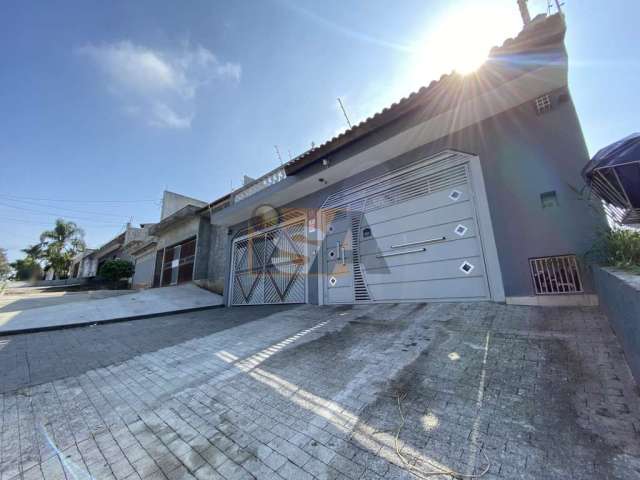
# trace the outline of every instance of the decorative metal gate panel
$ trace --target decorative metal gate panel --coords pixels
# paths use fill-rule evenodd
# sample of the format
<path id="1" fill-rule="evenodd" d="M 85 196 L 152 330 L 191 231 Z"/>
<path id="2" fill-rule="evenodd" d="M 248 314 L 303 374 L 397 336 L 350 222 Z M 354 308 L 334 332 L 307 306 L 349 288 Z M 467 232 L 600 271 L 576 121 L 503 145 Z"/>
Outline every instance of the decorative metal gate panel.
<path id="1" fill-rule="evenodd" d="M 304 303 L 306 299 L 306 233 L 305 222 L 304 220 L 278 227 L 237 239 L 233 242 L 232 265 L 232 288 L 230 297 L 232 305 L 278 304 L 285 303 Z"/>

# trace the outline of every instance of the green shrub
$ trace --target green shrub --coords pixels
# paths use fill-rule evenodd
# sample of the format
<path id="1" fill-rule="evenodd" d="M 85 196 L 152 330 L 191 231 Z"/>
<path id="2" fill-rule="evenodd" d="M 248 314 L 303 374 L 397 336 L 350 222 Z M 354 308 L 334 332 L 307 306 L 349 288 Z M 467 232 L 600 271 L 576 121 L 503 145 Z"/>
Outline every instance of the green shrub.
<path id="1" fill-rule="evenodd" d="M 124 278 L 128 278 L 132 277 L 135 271 L 134 265 L 128 261 L 120 259 L 116 259 L 112 260 L 108 260 L 103 264 L 98 273 L 99 276 L 107 281 L 116 282 Z"/>
<path id="2" fill-rule="evenodd" d="M 600 236 L 594 248 L 590 253 L 597 263 L 607 266 L 611 266 L 640 274 L 640 231 L 636 230 L 614 228 L 603 232 Z"/>

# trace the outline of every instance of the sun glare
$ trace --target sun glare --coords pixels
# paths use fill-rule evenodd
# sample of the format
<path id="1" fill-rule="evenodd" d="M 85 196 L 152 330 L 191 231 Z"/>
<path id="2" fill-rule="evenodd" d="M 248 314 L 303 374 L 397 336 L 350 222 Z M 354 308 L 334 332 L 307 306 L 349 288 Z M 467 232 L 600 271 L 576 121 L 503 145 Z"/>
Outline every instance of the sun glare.
<path id="1" fill-rule="evenodd" d="M 483 4 L 450 10 L 441 17 L 429 23 L 432 27 L 427 30 L 424 38 L 417 42 L 413 62 L 412 80 L 422 85 L 445 74 L 454 71 L 463 74 L 468 74 L 479 68 L 485 61 L 492 47 L 501 44 L 506 38 L 516 35 L 520 27 L 517 10 Z"/>

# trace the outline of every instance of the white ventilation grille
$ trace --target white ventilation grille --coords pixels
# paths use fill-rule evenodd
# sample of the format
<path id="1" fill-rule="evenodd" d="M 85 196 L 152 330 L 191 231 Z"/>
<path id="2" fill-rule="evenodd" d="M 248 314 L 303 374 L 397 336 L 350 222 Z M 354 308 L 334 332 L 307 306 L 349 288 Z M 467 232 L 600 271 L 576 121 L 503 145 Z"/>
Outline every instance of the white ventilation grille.
<path id="1" fill-rule="evenodd" d="M 445 189 L 449 189 L 467 182 L 466 166 L 462 165 L 455 165 L 449 169 L 445 167 L 462 158 L 462 154 L 450 153 L 431 163 L 420 162 L 385 174 L 344 190 L 331 194 L 323 204 L 322 209 L 329 210 L 339 207 L 343 208 L 360 200 L 367 199 L 367 211 L 373 210 Z"/>
<path id="2" fill-rule="evenodd" d="M 377 182 L 370 187 L 358 191 L 353 194 L 330 199 L 334 201 L 340 200 L 348 202 L 332 206 L 327 199 L 323 208 L 331 220 L 345 217 L 347 210 L 368 212 L 374 210 L 405 202 L 414 198 L 427 195 L 467 183 L 468 179 L 466 165 L 458 165 L 443 171 L 417 176 L 420 172 L 413 171 L 403 176 Z M 458 190 L 452 189 L 453 201 L 457 200 L 463 195 Z M 365 193 L 371 195 L 366 197 L 366 204 L 363 208 L 359 207 L 363 199 L 361 195 Z M 403 183 L 395 183 L 399 181 Z"/>
<path id="3" fill-rule="evenodd" d="M 359 252 L 359 239 L 361 219 L 362 215 L 354 215 L 351 220 L 352 248 L 352 262 L 354 282 L 355 298 L 356 301 L 369 301 L 370 299 L 369 293 L 361 271 Z"/>
<path id="4" fill-rule="evenodd" d="M 535 99 L 536 110 L 538 115 L 544 114 L 552 109 L 551 99 L 549 95 L 545 94 Z"/>
<path id="5" fill-rule="evenodd" d="M 552 295 L 578 293 L 583 292 L 583 286 L 578 265 L 577 260 L 575 255 L 567 255 L 563 256 L 558 256 L 535 258 L 530 259 L 530 265 L 533 283 L 536 295 Z"/>

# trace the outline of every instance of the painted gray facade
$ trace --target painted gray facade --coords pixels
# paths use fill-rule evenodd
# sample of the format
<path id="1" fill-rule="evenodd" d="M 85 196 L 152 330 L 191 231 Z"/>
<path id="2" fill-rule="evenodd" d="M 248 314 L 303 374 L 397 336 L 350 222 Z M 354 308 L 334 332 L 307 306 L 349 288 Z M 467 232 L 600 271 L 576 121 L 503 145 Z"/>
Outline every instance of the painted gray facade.
<path id="1" fill-rule="evenodd" d="M 233 236 L 246 229 L 253 211 L 260 205 L 272 205 L 282 212 L 294 208 L 305 209 L 308 218 L 314 218 L 327 197 L 341 190 L 448 150 L 468 153 L 478 158 L 486 190 L 486 198 L 504 292 L 507 297 L 529 297 L 534 295 L 529 258 L 583 253 L 591 246 L 596 230 L 605 223 L 602 211 L 583 199 L 580 171 L 589 158 L 575 109 L 567 85 L 567 58 L 563 42 L 565 22 L 558 16 L 547 19 L 552 44 L 534 52 L 540 63 L 523 62 L 524 67 L 492 63 L 484 74 L 491 86 L 477 95 L 468 92 L 467 80 L 447 79 L 435 100 L 423 104 L 328 153 L 324 159 L 299 168 L 285 179 L 243 198 L 212 217 L 212 223 L 229 227 Z M 317 278 L 321 272 L 317 253 L 322 248 L 313 233 L 307 241 L 313 246 L 309 257 L 308 302 L 317 303 L 321 300 Z M 548 94 L 552 109 L 541 113 L 536 109 L 535 99 Z M 442 96 L 455 97 L 457 92 L 465 100 L 453 105 L 451 114 L 443 105 Z M 226 246 L 225 275 L 228 293 L 231 259 L 231 241 Z M 593 283 L 588 271 L 582 270 L 584 293 L 594 293 Z M 542 201 L 550 196 L 554 200 L 551 205 Z"/>

